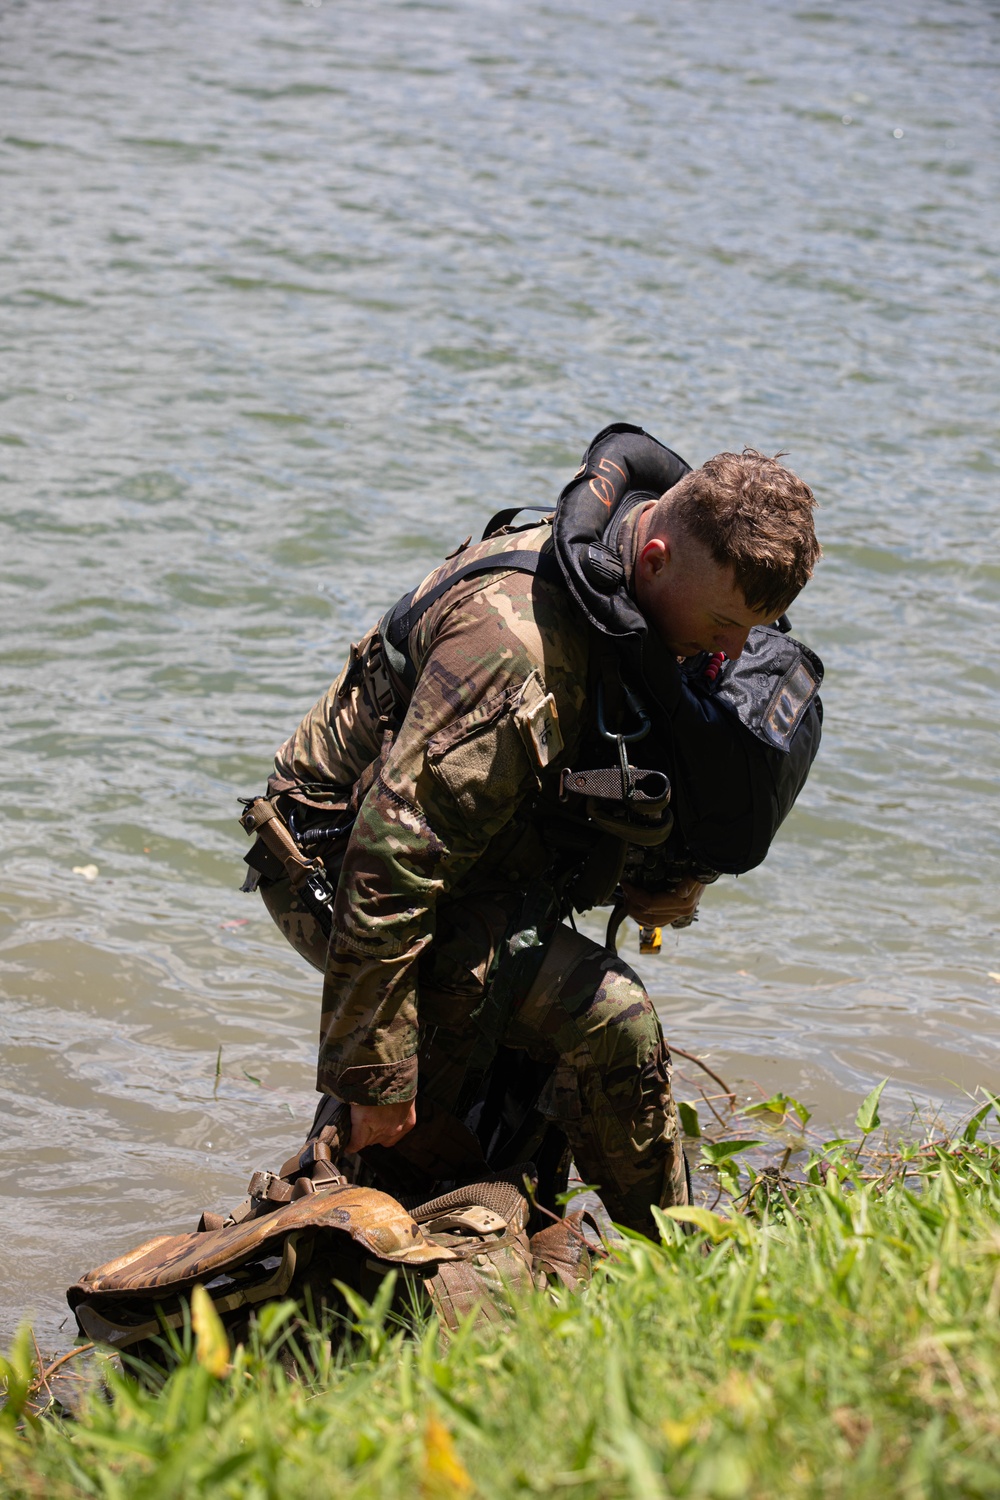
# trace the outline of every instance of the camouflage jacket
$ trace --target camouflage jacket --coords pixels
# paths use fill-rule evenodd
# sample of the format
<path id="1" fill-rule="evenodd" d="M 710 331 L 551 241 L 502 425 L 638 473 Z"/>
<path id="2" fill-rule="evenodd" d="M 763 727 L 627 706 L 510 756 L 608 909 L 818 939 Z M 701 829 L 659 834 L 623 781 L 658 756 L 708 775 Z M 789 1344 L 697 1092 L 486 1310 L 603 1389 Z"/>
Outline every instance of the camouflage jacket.
<path id="1" fill-rule="evenodd" d="M 563 586 L 523 572 L 496 572 L 462 580 L 435 602 L 410 630 L 409 653 L 418 675 L 406 715 L 359 811 L 340 875 L 324 987 L 317 1086 L 351 1102 L 371 1104 L 407 1101 L 415 1094 L 419 1024 L 418 959 L 433 937 L 438 904 L 483 890 L 523 888 L 530 872 L 544 870 L 548 856 L 536 822 L 539 800 L 556 799 L 560 769 L 571 762 L 584 730 L 590 645 L 587 625 Z M 352 660 L 276 756 L 271 792 L 314 781 L 348 788 L 381 753 L 386 705 L 372 670 L 374 629 L 352 651 Z M 550 526 L 544 523 L 511 537 L 502 535 L 466 550 L 428 576 L 420 594 L 477 556 L 552 547 Z"/>

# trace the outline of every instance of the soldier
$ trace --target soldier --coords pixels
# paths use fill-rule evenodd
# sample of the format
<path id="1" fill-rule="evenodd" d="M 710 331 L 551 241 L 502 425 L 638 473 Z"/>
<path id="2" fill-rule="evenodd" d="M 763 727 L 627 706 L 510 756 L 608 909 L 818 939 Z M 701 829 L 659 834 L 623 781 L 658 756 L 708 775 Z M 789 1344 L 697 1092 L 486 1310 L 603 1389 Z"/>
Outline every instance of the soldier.
<path id="1" fill-rule="evenodd" d="M 666 1043 L 643 984 L 611 944 L 601 947 L 566 924 L 573 911 L 612 901 L 642 924 L 685 925 L 694 918 L 707 879 L 757 863 L 801 785 L 818 743 L 818 660 L 772 626 L 808 580 L 817 556 L 810 488 L 777 461 L 751 450 L 717 456 L 696 472 L 640 430 L 620 424 L 598 435 L 551 519 L 513 531 L 509 512 L 481 544 L 461 548 L 353 647 L 345 669 L 278 752 L 267 794 L 306 854 L 320 853 L 337 884 L 331 923 L 264 855 L 255 861 L 265 902 L 287 938 L 325 972 L 317 1088 L 351 1105 L 350 1148 L 402 1193 L 483 1173 L 483 1082 L 500 1047 L 530 1060 L 545 1085 L 536 1104 L 588 1182 L 597 1184 L 613 1220 L 652 1234 L 652 1207 L 686 1203 L 688 1194 Z M 758 666 L 737 670 L 752 632 Z"/>

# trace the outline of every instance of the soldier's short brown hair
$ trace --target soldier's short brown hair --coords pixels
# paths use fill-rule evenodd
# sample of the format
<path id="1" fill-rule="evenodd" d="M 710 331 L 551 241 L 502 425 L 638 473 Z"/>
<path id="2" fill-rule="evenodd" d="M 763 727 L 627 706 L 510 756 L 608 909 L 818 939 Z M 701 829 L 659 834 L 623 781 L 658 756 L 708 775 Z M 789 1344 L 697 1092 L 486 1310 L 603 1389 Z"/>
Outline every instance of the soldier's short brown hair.
<path id="1" fill-rule="evenodd" d="M 657 502 L 650 534 L 680 525 L 687 534 L 705 544 L 717 564 L 730 567 L 750 609 L 780 617 L 808 581 L 821 551 L 813 526 L 814 497 L 810 487 L 777 460 L 749 447 L 740 453 L 722 452 L 683 478 Z"/>

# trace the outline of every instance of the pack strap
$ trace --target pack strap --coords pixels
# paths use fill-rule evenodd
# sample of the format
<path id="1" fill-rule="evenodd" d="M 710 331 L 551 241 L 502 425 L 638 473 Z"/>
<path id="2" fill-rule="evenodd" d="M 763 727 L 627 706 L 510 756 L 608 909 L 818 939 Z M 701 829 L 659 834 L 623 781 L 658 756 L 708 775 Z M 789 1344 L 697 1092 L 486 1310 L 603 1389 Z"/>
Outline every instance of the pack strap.
<path id="1" fill-rule="evenodd" d="M 380 634 L 385 652 L 392 669 L 411 692 L 416 680 L 415 669 L 406 649 L 408 638 L 415 624 L 446 592 L 461 581 L 491 572 L 506 572 L 515 571 L 538 575 L 547 582 L 563 582 L 563 576 L 555 555 L 550 551 L 510 551 L 479 559 L 458 568 L 416 600 L 419 585 L 402 597 L 380 624 Z"/>

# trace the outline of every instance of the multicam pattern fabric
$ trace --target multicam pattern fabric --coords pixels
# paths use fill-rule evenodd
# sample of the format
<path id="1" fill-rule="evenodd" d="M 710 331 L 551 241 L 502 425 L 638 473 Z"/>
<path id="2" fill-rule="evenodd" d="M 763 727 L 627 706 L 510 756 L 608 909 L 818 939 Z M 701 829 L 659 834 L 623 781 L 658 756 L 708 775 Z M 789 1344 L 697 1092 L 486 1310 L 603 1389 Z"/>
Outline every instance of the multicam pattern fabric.
<path id="1" fill-rule="evenodd" d="M 686 1175 L 679 1128 L 671 1091 L 671 1060 L 656 1013 L 637 975 L 620 957 L 565 927 L 558 928 L 539 977 L 504 1038 L 507 1046 L 524 1048 L 539 1061 L 554 1060 L 549 1112 L 566 1136 L 579 1171 L 587 1181 L 596 1185 L 614 1221 L 654 1234 L 650 1205 L 664 1207 L 687 1202 Z"/>
<path id="2" fill-rule="evenodd" d="M 410 651 L 419 677 L 401 728 L 357 819 L 341 872 L 324 988 L 318 1085 L 353 1103 L 390 1103 L 414 1096 L 419 1031 L 417 961 L 433 937 L 435 912 L 442 900 L 465 891 L 516 887 L 547 862 L 526 805 L 539 790 L 555 797 L 559 767 L 579 738 L 586 701 L 589 639 L 563 588 L 524 573 L 490 574 L 460 583 L 427 611 L 411 632 Z M 272 789 L 320 781 L 348 787 L 379 751 L 383 731 L 367 663 L 372 636 L 360 643 L 361 671 L 350 664 L 277 754 Z M 564 745 L 563 754 L 542 770 L 521 710 L 552 694 Z M 518 550 L 539 550 L 551 538 L 548 525 L 518 535 Z M 463 553 L 453 568 L 478 555 L 510 550 L 502 536 Z"/>
<path id="3" fill-rule="evenodd" d="M 565 926 L 557 926 L 535 981 L 500 1038 L 503 1046 L 526 1051 L 533 1060 L 554 1066 L 540 1103 L 544 1113 L 564 1133 L 583 1179 L 598 1186 L 612 1219 L 651 1232 L 650 1206 L 686 1202 L 685 1170 L 671 1088 L 671 1062 L 656 1013 L 637 975 L 621 957 Z M 429 1022 L 423 1032 L 419 1057 L 421 1085 L 417 1127 L 393 1150 L 436 1175 L 450 1175 L 457 1164 L 441 1157 L 443 1141 L 450 1153 L 460 1149 L 460 1122 L 446 1116 L 461 1092 L 478 1034 L 469 1017 L 481 995 L 487 965 L 518 903 L 509 895 L 472 897 L 443 909 L 439 936 L 420 965 L 421 1007 Z M 472 1158 L 457 1165 L 471 1171 Z"/>
<path id="4" fill-rule="evenodd" d="M 590 645 L 587 630 L 565 589 L 538 576 L 510 571 L 459 581 L 418 620 L 408 642 L 418 678 L 404 720 L 360 810 L 342 865 L 325 973 L 317 1087 L 353 1103 L 401 1103 L 418 1093 L 418 1112 L 446 1118 L 458 1096 L 477 1034 L 470 1016 L 481 999 L 493 953 L 528 883 L 546 869 L 549 857 L 539 826 L 539 808 L 558 797 L 559 772 L 572 761 L 585 729 Z M 613 1213 L 624 1222 L 646 1227 L 650 1203 L 684 1202 L 684 1174 L 670 1089 L 669 1059 L 654 1011 L 637 977 L 614 955 L 560 927 L 531 994 L 515 1015 L 505 1042 L 558 1065 L 551 1103 L 587 1180 L 601 1183 Z M 352 660 L 278 753 L 269 789 L 290 792 L 319 783 L 347 790 L 384 747 L 385 706 L 373 666 L 374 630 L 352 651 Z M 475 557 L 510 550 L 511 538 L 502 535 L 464 552 L 425 580 L 425 589 Z M 302 917 L 275 889 L 264 897 L 289 938 Z M 519 552 L 550 546 L 550 528 L 544 525 L 517 534 Z M 429 1142 L 420 1124 L 393 1152 L 416 1159 Z M 314 931 L 310 956 L 316 962 L 321 945 Z M 437 1142 L 449 1139 L 449 1129 L 435 1129 Z"/>

